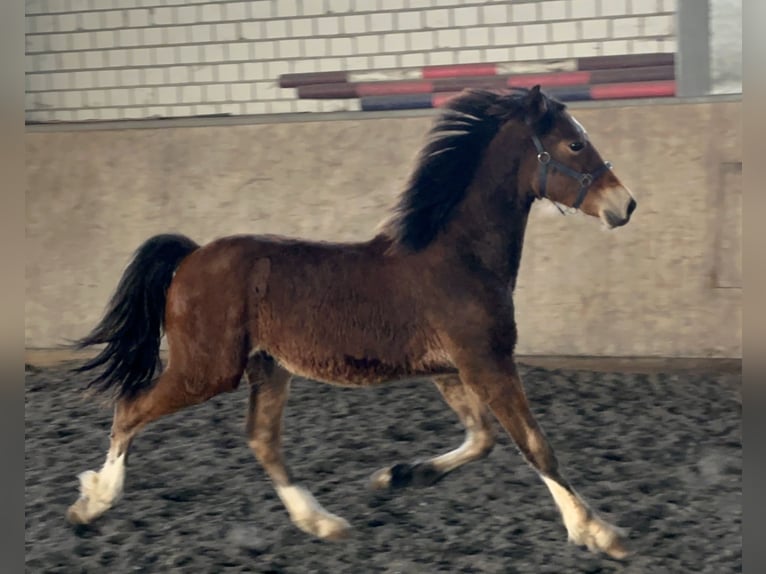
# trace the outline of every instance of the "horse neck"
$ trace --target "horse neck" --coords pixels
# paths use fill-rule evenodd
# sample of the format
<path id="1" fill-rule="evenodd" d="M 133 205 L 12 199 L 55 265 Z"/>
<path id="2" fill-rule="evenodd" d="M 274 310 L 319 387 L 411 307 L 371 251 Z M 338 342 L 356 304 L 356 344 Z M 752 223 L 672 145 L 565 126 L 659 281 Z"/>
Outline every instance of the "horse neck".
<path id="1" fill-rule="evenodd" d="M 444 238 L 465 263 L 473 268 L 480 267 L 482 271 L 513 289 L 520 264 L 526 227 L 533 197 L 520 188 L 521 148 L 520 142 L 511 140 L 511 134 L 500 135 L 490 146 L 469 188 L 465 199 L 457 209 L 455 216 Z"/>

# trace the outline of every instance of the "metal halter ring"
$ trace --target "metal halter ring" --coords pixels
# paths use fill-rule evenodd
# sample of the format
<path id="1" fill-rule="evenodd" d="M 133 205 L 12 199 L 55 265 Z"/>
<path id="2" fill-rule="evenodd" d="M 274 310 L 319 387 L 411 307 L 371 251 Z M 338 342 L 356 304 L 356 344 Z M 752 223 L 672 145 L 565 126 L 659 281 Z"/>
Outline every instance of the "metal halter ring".
<path id="1" fill-rule="evenodd" d="M 594 179 L 592 175 L 588 173 L 587 173 L 580 175 L 579 181 L 581 186 L 584 187 L 588 187 L 593 183 Z"/>
<path id="2" fill-rule="evenodd" d="M 539 153 L 537 157 L 539 162 L 543 165 L 547 165 L 551 161 L 551 157 L 549 153 L 547 151 L 543 151 Z"/>

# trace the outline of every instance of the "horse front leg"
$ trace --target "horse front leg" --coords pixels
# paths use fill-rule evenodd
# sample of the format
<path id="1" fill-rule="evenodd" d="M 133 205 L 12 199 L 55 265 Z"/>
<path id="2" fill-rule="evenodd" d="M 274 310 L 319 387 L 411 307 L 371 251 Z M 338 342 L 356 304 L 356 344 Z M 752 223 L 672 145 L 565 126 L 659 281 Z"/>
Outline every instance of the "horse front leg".
<path id="1" fill-rule="evenodd" d="M 625 541 L 625 533 L 598 516 L 574 489 L 564 476 L 551 445 L 532 413 L 515 363 L 511 360 L 499 361 L 488 361 L 486 365 L 476 366 L 476 362 L 461 369 L 461 378 L 486 404 L 503 427 L 509 434 L 527 461 L 537 472 L 548 488 L 560 513 L 570 541 L 586 547 L 593 552 L 603 552 L 614 558 L 622 559 L 629 555 Z"/>

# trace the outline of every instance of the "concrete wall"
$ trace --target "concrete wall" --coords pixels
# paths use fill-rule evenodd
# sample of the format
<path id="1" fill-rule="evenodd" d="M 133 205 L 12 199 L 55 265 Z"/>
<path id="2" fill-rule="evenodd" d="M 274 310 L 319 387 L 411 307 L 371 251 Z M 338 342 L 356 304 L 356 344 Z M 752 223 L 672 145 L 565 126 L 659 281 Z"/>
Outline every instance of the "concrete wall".
<path id="1" fill-rule="evenodd" d="M 203 242 L 224 234 L 273 232 L 322 239 L 362 239 L 372 234 L 406 177 L 432 118 L 422 116 L 392 118 L 179 128 L 28 133 L 26 344 L 30 347 L 52 346 L 85 333 L 97 320 L 131 252 L 150 234 L 177 229 Z M 564 217 L 541 204 L 533 209 L 517 293 L 520 354 L 692 357 L 741 357 L 741 203 L 740 102 L 729 102 L 585 107 L 574 111 L 624 182 L 634 190 L 639 206 L 631 225 L 607 234 L 595 220 L 581 216 Z"/>

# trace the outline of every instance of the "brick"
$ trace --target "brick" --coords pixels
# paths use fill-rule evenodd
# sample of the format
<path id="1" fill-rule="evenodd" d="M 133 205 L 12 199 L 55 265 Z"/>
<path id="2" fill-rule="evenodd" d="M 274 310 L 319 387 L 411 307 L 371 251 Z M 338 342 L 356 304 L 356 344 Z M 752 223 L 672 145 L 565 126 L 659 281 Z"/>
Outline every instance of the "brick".
<path id="1" fill-rule="evenodd" d="M 56 34 L 47 36 L 49 45 L 49 49 L 52 51 L 66 51 L 70 49 L 70 39 L 71 35 L 67 34 Z M 105 34 L 109 34 L 111 37 L 111 32 L 104 32 Z"/>
<path id="2" fill-rule="evenodd" d="M 335 14 L 347 12 L 351 12 L 352 8 L 350 0 L 328 0 L 327 7 L 328 5 L 328 11 Z M 394 7 L 389 7 L 386 9 L 391 9 Z"/>
<path id="3" fill-rule="evenodd" d="M 629 13 L 628 8 L 628 0 L 610 0 L 606 2 L 601 3 L 600 15 L 607 17 L 627 15 Z"/>
<path id="4" fill-rule="evenodd" d="M 156 90 L 152 88 L 147 88 L 143 87 L 141 88 L 137 88 L 133 90 L 133 101 L 137 104 L 144 106 L 149 106 L 156 103 Z"/>
<path id="5" fill-rule="evenodd" d="M 152 16 L 152 21 L 154 25 L 166 25 L 174 23 L 173 14 L 173 9 L 169 7 L 159 7 L 153 9 Z M 120 14 L 115 12 L 108 12 L 107 15 L 114 14 Z M 117 28 L 121 24 L 116 24 Z"/>
<path id="6" fill-rule="evenodd" d="M 309 37 L 314 35 L 313 26 L 313 20 L 308 18 L 289 20 L 290 37 Z"/>
<path id="7" fill-rule="evenodd" d="M 166 117 L 167 113 L 167 109 L 162 106 L 150 106 L 146 108 L 146 117 L 157 118 L 162 118 Z M 103 110 L 99 110 L 102 112 L 103 114 Z M 156 93 L 155 98 L 156 100 Z"/>
<path id="8" fill-rule="evenodd" d="M 611 55 L 623 55 L 629 53 L 628 41 L 624 40 L 610 40 L 602 43 L 601 48 L 601 53 L 606 56 Z"/>
<path id="9" fill-rule="evenodd" d="M 394 68 L 398 67 L 397 62 L 396 56 L 392 55 L 376 55 L 372 57 L 372 67 L 375 69 L 379 69 Z"/>
<path id="10" fill-rule="evenodd" d="M 538 5 L 537 3 L 523 3 L 517 4 L 515 3 L 511 5 L 511 9 L 510 22 L 533 22 L 539 20 L 537 11 Z M 593 2 L 593 0 L 588 0 L 589 2 Z"/>
<path id="11" fill-rule="evenodd" d="M 349 70 L 365 70 L 369 69 L 369 58 L 366 56 L 354 56 L 352 57 L 348 57 L 344 59 L 344 69 Z M 309 60 L 302 63 L 311 64 L 313 69 L 310 71 L 316 71 L 316 64 L 314 60 Z"/>
<path id="12" fill-rule="evenodd" d="M 612 20 L 612 37 L 616 38 L 635 37 L 639 36 L 641 31 L 641 19 L 634 17 L 628 18 L 619 18 Z"/>
<path id="13" fill-rule="evenodd" d="M 117 73 L 113 70 L 99 70 L 96 72 L 94 72 L 95 76 L 95 84 L 100 88 L 109 88 L 117 85 Z"/>
<path id="14" fill-rule="evenodd" d="M 247 101 L 251 99 L 251 89 L 250 84 L 242 83 L 238 84 L 232 84 L 230 87 L 231 95 L 231 99 L 235 101 Z"/>
<path id="15" fill-rule="evenodd" d="M 238 61 L 245 61 L 250 59 L 250 54 L 249 45 L 245 43 L 233 43 L 228 45 L 228 52 L 229 60 Z"/>
<path id="16" fill-rule="evenodd" d="M 299 58 L 302 54 L 301 45 L 301 41 L 297 39 L 291 39 L 289 40 L 282 40 L 277 43 L 279 58 Z"/>
<path id="17" fill-rule="evenodd" d="M 109 100 L 112 106 L 127 106 L 131 105 L 131 94 L 130 90 L 126 89 L 111 89 L 108 94 Z"/>
<path id="18" fill-rule="evenodd" d="M 353 50 L 352 39 L 348 37 L 341 38 L 334 38 L 330 39 L 330 53 L 334 56 L 345 56 L 353 54 Z M 301 56 L 300 52 L 297 56 Z"/>
<path id="19" fill-rule="evenodd" d="M 83 57 L 84 67 L 93 69 L 96 68 L 101 68 L 105 67 L 104 56 L 104 51 L 90 51 L 83 53 Z"/>
<path id="20" fill-rule="evenodd" d="M 411 8 L 430 8 L 434 6 L 433 0 L 408 0 L 408 6 Z"/>
<path id="21" fill-rule="evenodd" d="M 456 59 L 457 63 L 461 64 L 466 63 L 474 63 L 481 62 L 483 57 L 481 51 L 482 50 L 475 49 L 473 50 L 462 50 L 458 51 L 456 55 Z"/>
<path id="22" fill-rule="evenodd" d="M 171 66 L 167 71 L 167 75 L 169 83 L 174 84 L 185 84 L 191 81 L 189 71 L 190 68 L 186 66 Z"/>
<path id="23" fill-rule="evenodd" d="M 299 113 L 318 113 L 318 104 L 319 100 L 300 99 L 295 102 L 295 111 Z M 264 113 L 264 111 L 251 112 L 249 107 L 248 109 L 248 113 Z M 261 104 L 265 106 L 262 102 Z"/>
<path id="24" fill-rule="evenodd" d="M 155 63 L 161 65 L 165 65 L 173 63 L 175 60 L 175 51 L 173 47 L 162 47 L 158 48 L 153 49 Z"/>
<path id="25" fill-rule="evenodd" d="M 295 62 L 294 61 L 293 70 L 294 73 L 310 73 L 318 71 L 318 64 L 317 60 L 300 60 Z M 346 69 L 348 69 L 348 62 L 346 65 Z M 261 79 L 260 75 L 258 79 Z"/>
<path id="26" fill-rule="evenodd" d="M 547 25 L 543 24 L 528 24 L 521 27 L 521 35 L 522 43 L 527 44 L 541 44 L 548 41 L 548 34 Z"/>
<path id="27" fill-rule="evenodd" d="M 450 65 L 455 63 L 455 56 L 454 52 L 450 51 L 434 51 L 427 54 L 428 65 Z"/>
<path id="28" fill-rule="evenodd" d="M 53 17 L 48 15 L 44 15 L 31 18 L 33 24 L 32 31 L 39 33 L 51 33 L 56 31 L 55 26 L 55 22 Z"/>
<path id="29" fill-rule="evenodd" d="M 221 4 L 214 3 L 212 4 L 203 4 L 201 7 L 201 20 L 208 22 L 217 22 L 223 20 L 223 14 Z"/>
<path id="30" fill-rule="evenodd" d="M 125 50 L 110 50 L 107 52 L 108 56 L 109 67 L 123 67 L 128 65 L 128 52 Z"/>
<path id="31" fill-rule="evenodd" d="M 509 47 L 505 47 L 503 48 L 490 48 L 485 51 L 485 60 L 491 62 L 506 62 L 512 60 L 513 48 Z"/>
<path id="32" fill-rule="evenodd" d="M 302 14 L 309 16 L 321 15 L 325 13 L 324 6 L 324 0 L 303 0 L 302 5 Z"/>
<path id="33" fill-rule="evenodd" d="M 57 15 L 55 23 L 57 31 L 62 32 L 67 32 L 74 31 L 77 27 L 77 18 L 75 14 L 61 14 Z"/>
<path id="34" fill-rule="evenodd" d="M 50 85 L 50 89 L 55 90 L 75 89 L 84 87 L 82 86 L 76 86 L 72 79 L 75 75 L 75 73 L 55 73 L 46 75 Z M 31 78 L 36 78 L 38 82 L 46 77 L 45 75 L 26 75 L 26 91 L 35 91 L 32 84 Z"/>
<path id="35" fill-rule="evenodd" d="M 86 96 L 87 104 L 94 107 L 101 107 L 106 106 L 109 102 L 108 93 L 104 90 L 90 90 L 86 92 Z"/>
<path id="36" fill-rule="evenodd" d="M 299 0 L 279 0 L 278 2 L 274 2 L 274 6 L 276 9 L 276 16 L 281 17 L 293 17 L 299 15 Z"/>
<path id="37" fill-rule="evenodd" d="M 92 47 L 99 49 L 104 49 L 113 47 L 116 45 L 115 40 L 115 32 L 111 30 L 105 31 L 100 31 L 92 33 Z"/>
<path id="38" fill-rule="evenodd" d="M 218 113 L 218 107 L 213 104 L 200 104 L 192 106 L 194 116 L 203 116 L 214 115 Z"/>
<path id="39" fill-rule="evenodd" d="M 596 9 L 596 2 L 593 0 L 570 0 L 570 10 L 571 18 L 574 19 L 593 18 L 598 16 Z"/>
<path id="40" fill-rule="evenodd" d="M 265 36 L 262 29 L 263 23 L 256 21 L 252 21 L 248 22 L 243 22 L 241 25 L 241 36 L 246 39 L 259 39 Z"/>
<path id="41" fill-rule="evenodd" d="M 181 87 L 181 100 L 185 103 L 193 103 L 197 102 L 202 101 L 202 95 L 201 86 L 195 85 L 189 85 Z"/>
<path id="42" fill-rule="evenodd" d="M 215 40 L 219 42 L 223 42 L 237 40 L 239 36 L 237 26 L 235 23 L 220 23 L 213 25 L 215 36 Z"/>
<path id="43" fill-rule="evenodd" d="M 91 43 L 91 34 L 86 32 L 82 33 L 71 34 L 71 45 L 73 50 L 85 50 L 90 49 L 93 47 Z"/>
<path id="44" fill-rule="evenodd" d="M 270 38 L 284 38 L 288 36 L 287 31 L 287 22 L 284 20 L 272 20 L 264 23 L 264 33 L 265 37 Z"/>
<path id="45" fill-rule="evenodd" d="M 236 64 L 230 64 L 223 64 L 216 67 L 217 75 L 217 80 L 220 82 L 230 84 L 239 81 L 241 77 L 240 67 Z"/>
<path id="46" fill-rule="evenodd" d="M 174 27 L 165 28 L 164 32 L 167 44 L 182 44 L 186 43 L 190 40 L 189 36 L 191 32 L 189 31 L 196 27 L 189 27 L 178 26 Z M 210 33 L 210 29 L 208 26 L 208 34 Z M 209 35 L 207 39 L 212 39 Z"/>
<path id="47" fill-rule="evenodd" d="M 385 34 L 383 37 L 383 52 L 389 53 L 392 52 L 400 52 L 407 51 L 406 35 L 402 33 L 395 33 L 391 34 Z"/>
<path id="48" fill-rule="evenodd" d="M 518 46 L 512 50 L 510 59 L 513 61 L 522 61 L 539 60 L 541 57 L 541 46 Z"/>
<path id="49" fill-rule="evenodd" d="M 139 69 L 135 68 L 131 69 L 120 70 L 118 74 L 118 80 L 120 85 L 127 86 L 135 86 L 140 84 L 140 78 Z"/>
<path id="50" fill-rule="evenodd" d="M 226 60 L 226 53 L 224 49 L 224 44 L 207 44 L 200 47 L 203 56 L 198 61 L 205 62 L 222 62 Z"/>
<path id="51" fill-rule="evenodd" d="M 160 28 L 152 27 L 154 28 L 146 28 L 142 30 L 142 45 L 147 46 L 157 46 L 163 44 L 162 31 Z"/>
<path id="52" fill-rule="evenodd" d="M 504 4 L 498 4 L 496 5 L 488 5 L 481 8 L 482 23 L 487 24 L 504 24 L 509 22 L 508 6 Z M 511 7 L 515 8 L 518 6 L 514 5 Z"/>
<path id="53" fill-rule="evenodd" d="M 549 0 L 541 3 L 541 17 L 545 20 L 564 20 L 568 18 L 567 9 L 567 2 L 564 0 Z"/>
<path id="54" fill-rule="evenodd" d="M 48 51 L 46 48 L 44 40 L 50 37 L 39 35 L 27 35 L 25 39 L 25 54 L 44 52 Z"/>
<path id="55" fill-rule="evenodd" d="M 569 49 L 571 45 L 564 43 L 559 44 L 547 44 L 542 47 L 542 55 L 543 59 L 548 59 L 552 60 L 561 59 L 565 59 L 570 57 Z"/>
<path id="56" fill-rule="evenodd" d="M 420 51 L 430 50 L 434 48 L 436 44 L 436 37 L 434 32 L 428 31 L 424 31 L 420 32 L 408 33 L 409 45 L 409 50 Z"/>
<path id="57" fill-rule="evenodd" d="M 178 61 L 182 63 L 192 64 L 200 61 L 200 50 L 199 46 L 193 45 L 188 45 L 184 46 L 180 46 L 178 53 Z"/>
<path id="58" fill-rule="evenodd" d="M 293 112 L 293 101 L 275 101 L 271 102 L 270 113 L 289 113 Z"/>
<path id="59" fill-rule="evenodd" d="M 631 41 L 631 53 L 639 54 L 642 53 L 653 53 L 662 51 L 663 41 L 658 39 L 643 38 L 641 39 L 636 39 Z"/>
<path id="60" fill-rule="evenodd" d="M 118 31 L 118 37 L 119 45 L 124 47 L 131 46 L 136 46 L 140 44 L 138 38 L 138 31 L 135 29 L 122 29 Z"/>
<path id="61" fill-rule="evenodd" d="M 439 30 L 436 34 L 436 45 L 438 49 L 451 48 L 459 48 L 461 45 L 461 34 L 459 29 L 449 29 L 447 30 Z"/>
<path id="62" fill-rule="evenodd" d="M 568 22 L 554 23 L 551 24 L 551 34 L 550 38 L 551 42 L 569 42 L 577 39 L 577 24 L 573 20 Z"/>
<path id="63" fill-rule="evenodd" d="M 175 86 L 162 86 L 157 89 L 157 99 L 159 103 L 170 104 L 176 103 L 178 99 L 178 93 L 179 89 Z"/>
<path id="64" fill-rule="evenodd" d="M 577 58 L 598 56 L 601 55 L 600 48 L 600 44 L 597 42 L 580 42 L 571 44 L 572 57 Z"/>
<path id="65" fill-rule="evenodd" d="M 247 102 L 245 105 L 245 113 L 249 115 L 260 115 L 266 113 L 266 102 Z M 299 100 L 299 102 L 313 102 L 313 100 Z"/>
<path id="66" fill-rule="evenodd" d="M 222 84 L 213 84 L 204 86 L 205 96 L 205 101 L 224 101 L 228 99 L 226 91 L 226 85 Z"/>
<path id="67" fill-rule="evenodd" d="M 29 89 L 36 92 L 39 91 L 44 91 L 48 90 L 48 82 L 50 76 L 46 74 L 28 74 L 26 77 L 29 83 Z M 68 77 L 71 75 L 67 73 L 57 74 L 58 75 Z"/>
<path id="68" fill-rule="evenodd" d="M 252 58 L 262 60 L 274 59 L 276 52 L 276 43 L 271 41 L 264 41 L 260 42 L 252 43 Z"/>
<path id="69" fill-rule="evenodd" d="M 140 9 L 136 10 L 131 10 L 127 11 L 128 21 L 128 26 L 133 27 L 144 27 L 149 25 L 149 11 L 145 9 Z"/>
<path id="70" fill-rule="evenodd" d="M 584 20 L 580 22 L 582 39 L 603 39 L 608 37 L 608 20 L 604 19 L 598 19 L 596 20 Z"/>
<path id="71" fill-rule="evenodd" d="M 396 14 L 395 29 L 400 30 L 414 30 L 422 28 L 423 24 L 423 13 L 419 11 L 409 11 L 405 12 L 400 12 Z"/>
<path id="72" fill-rule="evenodd" d="M 436 10 L 429 10 L 424 12 L 425 16 L 425 28 L 442 28 L 450 26 L 449 19 L 450 14 L 448 9 L 438 9 Z"/>
<path id="73" fill-rule="evenodd" d="M 144 74 L 144 84 L 151 85 L 158 85 L 166 83 L 165 73 L 165 69 L 161 68 L 147 68 L 143 70 Z"/>
<path id="74" fill-rule="evenodd" d="M 208 24 L 204 24 L 200 25 L 196 25 L 185 28 L 170 29 L 173 30 L 187 31 L 184 35 L 189 39 L 187 40 L 196 43 L 203 43 L 213 41 L 213 26 Z"/>
<path id="75" fill-rule="evenodd" d="M 258 80 L 264 77 L 265 71 L 265 65 L 261 62 L 247 62 L 242 65 L 241 73 L 242 75 L 242 79 L 250 81 Z"/>
<path id="76" fill-rule="evenodd" d="M 101 12 L 90 12 L 86 13 L 79 14 L 79 28 L 86 30 L 95 30 L 103 28 Z"/>
<path id="77" fill-rule="evenodd" d="M 383 12 L 370 15 L 370 31 L 379 31 L 388 32 L 393 30 L 393 17 L 391 13 L 385 13 Z"/>
<path id="78" fill-rule="evenodd" d="M 491 45 L 495 46 L 502 45 L 513 45 L 521 43 L 520 36 L 520 26 L 508 25 L 510 26 L 498 26 L 491 28 L 491 42 L 485 42 L 480 45 Z"/>
<path id="79" fill-rule="evenodd" d="M 281 74 L 289 73 L 289 66 L 287 62 L 283 61 L 273 61 L 267 63 L 266 68 L 266 78 L 270 80 L 274 80 L 278 78 Z"/>
<path id="80" fill-rule="evenodd" d="M 186 24 L 195 23 L 197 20 L 197 6 L 182 6 L 174 8 L 174 18 L 173 23 L 180 24 Z"/>
<path id="81" fill-rule="evenodd" d="M 82 67 L 81 60 L 81 53 L 75 52 L 67 52 L 60 55 L 60 67 L 63 69 L 77 69 Z M 46 65 L 46 68 L 42 68 L 40 69 L 55 70 L 56 68 L 54 62 L 48 63 L 47 59 L 38 58 L 39 63 Z"/>
<path id="82" fill-rule="evenodd" d="M 488 46 L 491 42 L 490 36 L 491 36 L 490 28 L 486 27 L 473 27 L 471 28 L 467 28 L 464 32 L 464 37 L 463 44 L 466 46 Z"/>
<path id="83" fill-rule="evenodd" d="M 657 13 L 659 10 L 659 4 L 658 0 L 631 0 L 631 14 L 648 14 Z M 622 0 L 623 2 L 626 0 Z"/>
<path id="84" fill-rule="evenodd" d="M 462 7 L 460 8 L 456 8 L 452 10 L 453 16 L 453 21 L 455 26 L 474 26 L 479 24 L 479 9 L 475 7 Z"/>
<path id="85" fill-rule="evenodd" d="M 340 29 L 339 25 L 340 21 L 338 17 L 333 16 L 331 17 L 326 17 L 320 18 L 316 20 L 317 26 L 317 35 L 335 35 L 339 33 Z"/>
<path id="86" fill-rule="evenodd" d="M 662 0 L 661 5 L 661 11 L 667 12 L 676 13 L 678 9 L 677 4 L 677 0 Z"/>
<path id="87" fill-rule="evenodd" d="M 357 14 L 353 15 L 345 16 L 342 19 L 342 26 L 344 33 L 351 34 L 359 34 L 367 31 L 366 16 Z"/>
<path id="88" fill-rule="evenodd" d="M 426 65 L 426 57 L 425 53 L 412 52 L 408 52 L 401 56 L 401 63 L 402 67 L 421 67 Z"/>
<path id="89" fill-rule="evenodd" d="M 129 51 L 131 61 L 133 65 L 138 66 L 145 66 L 153 64 L 152 55 L 152 50 L 149 48 L 139 48 Z"/>
<path id="90" fill-rule="evenodd" d="M 243 2 L 228 2 L 223 5 L 223 18 L 230 21 L 234 20 L 239 21 L 247 20 L 249 17 L 247 7 L 247 3 Z"/>
<path id="91" fill-rule="evenodd" d="M 381 44 L 380 36 L 376 35 L 365 35 L 356 37 L 356 52 L 363 54 L 370 54 L 379 53 Z"/>
<path id="92" fill-rule="evenodd" d="M 355 0 L 354 5 L 356 12 L 375 12 L 378 10 L 377 1 L 379 0 Z"/>
<path id="93" fill-rule="evenodd" d="M 323 38 L 311 38 L 302 40 L 303 44 L 303 53 L 310 54 L 314 57 L 322 57 L 328 54 L 329 48 L 328 40 Z"/>
<path id="94" fill-rule="evenodd" d="M 661 15 L 659 16 L 651 16 L 643 18 L 643 36 L 666 36 L 673 35 L 675 32 L 674 18 L 669 15 Z"/>
<path id="95" fill-rule="evenodd" d="M 199 83 L 204 82 L 213 82 L 215 79 L 213 75 L 213 66 L 192 66 L 189 70 L 191 77 L 191 81 Z"/>

